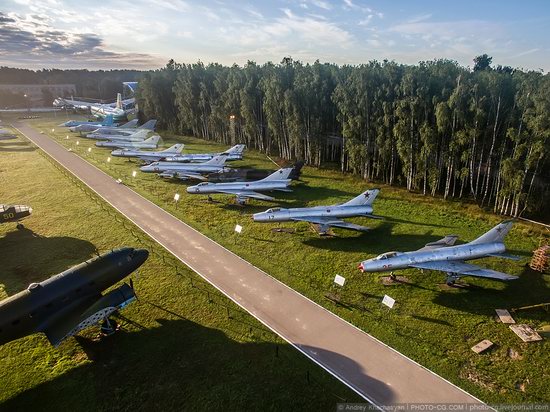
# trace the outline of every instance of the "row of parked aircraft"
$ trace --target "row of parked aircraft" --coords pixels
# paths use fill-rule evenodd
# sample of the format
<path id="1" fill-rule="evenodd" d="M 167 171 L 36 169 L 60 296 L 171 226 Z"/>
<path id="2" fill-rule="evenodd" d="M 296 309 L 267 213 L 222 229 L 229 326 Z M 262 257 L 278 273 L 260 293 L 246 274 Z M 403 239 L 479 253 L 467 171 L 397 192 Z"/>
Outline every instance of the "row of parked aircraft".
<path id="1" fill-rule="evenodd" d="M 160 177 L 186 180 L 202 180 L 200 184 L 187 186 L 187 193 L 210 195 L 217 193 L 234 195 L 238 204 L 242 205 L 251 198 L 273 202 L 275 198 L 264 193 L 277 191 L 290 192 L 292 180 L 299 178 L 301 164 L 286 168 L 282 168 L 253 180 L 245 178 L 233 177 L 238 169 L 233 169 L 226 166 L 226 161 L 241 160 L 245 145 L 237 145 L 222 153 L 182 154 L 184 144 L 176 144 L 165 150 L 146 151 L 139 149 L 124 147 L 124 143 L 134 144 L 139 141 L 137 136 L 142 139 L 147 138 L 147 130 L 151 133 L 151 128 L 127 124 L 117 128 L 109 125 L 109 129 L 100 128 L 85 137 L 100 139 L 108 139 L 117 149 L 110 153 L 114 156 L 140 159 L 144 164 L 139 170 L 148 173 L 157 173 Z M 363 261 L 358 268 L 363 272 L 382 272 L 394 270 L 413 267 L 423 269 L 439 270 L 447 273 L 447 282 L 451 284 L 461 276 L 474 276 L 505 280 L 517 279 L 514 276 L 465 263 L 466 260 L 490 256 L 518 259 L 505 254 L 503 239 L 512 226 L 512 222 L 503 222 L 479 238 L 467 244 L 455 246 L 456 236 L 448 236 L 436 242 L 427 244 L 421 249 L 411 252 L 387 252 L 375 258 Z M 346 222 L 345 218 L 356 217 L 381 218 L 373 214 L 373 203 L 380 191 L 379 189 L 371 189 L 342 204 L 301 208 L 273 208 L 253 215 L 253 220 L 259 223 L 304 221 L 316 225 L 320 234 L 327 234 L 331 227 L 335 227 L 359 231 L 368 231 L 368 227 Z M 150 126 L 155 124 L 149 122 L 144 125 Z"/>

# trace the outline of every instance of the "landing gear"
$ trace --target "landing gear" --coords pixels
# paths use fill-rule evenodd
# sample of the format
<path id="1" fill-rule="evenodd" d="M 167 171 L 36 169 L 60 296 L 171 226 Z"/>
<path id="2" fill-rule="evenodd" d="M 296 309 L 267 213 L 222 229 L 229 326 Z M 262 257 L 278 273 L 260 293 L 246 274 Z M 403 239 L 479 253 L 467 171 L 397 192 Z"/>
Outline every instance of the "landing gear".
<path id="1" fill-rule="evenodd" d="M 396 275 L 392 272 L 394 271 L 390 272 L 389 277 L 392 281 L 396 281 L 397 279 Z"/>
<path id="2" fill-rule="evenodd" d="M 117 329 L 118 326 L 115 320 L 110 320 L 107 316 L 102 323 L 100 327 L 101 333 L 106 336 L 109 336 L 115 333 Z"/>
<path id="3" fill-rule="evenodd" d="M 236 204 L 240 206 L 245 206 L 246 202 L 246 198 L 242 198 L 238 197 L 236 199 Z"/>
<path id="4" fill-rule="evenodd" d="M 24 229 L 24 225 L 18 222 L 16 227 L 17 227 L 18 230 L 20 230 Z"/>
<path id="5" fill-rule="evenodd" d="M 451 273 L 447 273 L 446 284 L 448 286 L 454 286 L 456 281 L 458 280 L 460 276 L 459 275 L 458 273 L 454 273 L 450 272 Z"/>
<path id="6" fill-rule="evenodd" d="M 213 199 L 209 194 L 207 198 L 208 202 L 213 202 Z"/>

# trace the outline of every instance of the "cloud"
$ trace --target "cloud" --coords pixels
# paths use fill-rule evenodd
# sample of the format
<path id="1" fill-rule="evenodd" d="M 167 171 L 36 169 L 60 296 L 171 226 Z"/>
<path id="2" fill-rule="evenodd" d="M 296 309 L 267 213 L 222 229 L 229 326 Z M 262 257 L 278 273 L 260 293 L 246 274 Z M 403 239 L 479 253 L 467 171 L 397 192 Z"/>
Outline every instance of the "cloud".
<path id="1" fill-rule="evenodd" d="M 0 12 L 0 56 L 4 61 L 25 64 L 33 63 L 62 65 L 66 63 L 90 66 L 103 66 L 108 65 L 118 67 L 123 66 L 132 67 L 152 63 L 154 59 L 151 55 L 136 53 L 123 53 L 107 50 L 100 36 L 90 33 L 81 33 L 63 30 L 55 29 L 47 23 L 48 18 L 38 15 L 29 15 L 21 16 L 13 13 L 8 15 Z"/>

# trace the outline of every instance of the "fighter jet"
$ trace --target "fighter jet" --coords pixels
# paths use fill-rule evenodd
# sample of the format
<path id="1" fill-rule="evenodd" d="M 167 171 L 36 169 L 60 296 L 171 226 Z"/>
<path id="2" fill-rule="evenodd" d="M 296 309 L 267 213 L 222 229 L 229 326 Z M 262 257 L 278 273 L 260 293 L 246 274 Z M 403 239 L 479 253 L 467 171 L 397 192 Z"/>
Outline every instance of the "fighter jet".
<path id="1" fill-rule="evenodd" d="M 183 150 L 184 144 L 175 144 L 169 148 L 162 151 L 146 151 L 126 149 L 119 149 L 111 151 L 111 155 L 116 157 L 137 158 L 146 162 L 160 161 L 168 157 L 179 153 Z"/>
<path id="2" fill-rule="evenodd" d="M 279 208 L 273 208 L 261 213 L 257 213 L 253 215 L 253 220 L 257 222 L 305 221 L 319 226 L 319 233 L 323 235 L 327 233 L 330 227 L 336 227 L 353 230 L 362 231 L 366 231 L 370 228 L 346 222 L 340 219 L 347 217 L 361 216 L 378 219 L 380 218 L 372 215 L 373 210 L 372 204 L 379 192 L 379 189 L 372 189 L 364 192 L 358 196 L 345 203 L 329 206 L 318 206 L 306 208 L 293 208 L 289 209 Z"/>
<path id="3" fill-rule="evenodd" d="M 224 165 L 227 158 L 227 154 L 223 154 L 203 163 L 190 163 L 168 162 L 154 162 L 148 165 L 143 166 L 139 169 L 144 172 L 149 172 L 160 173 L 160 177 L 171 178 L 177 178 L 183 180 L 193 179 L 206 180 L 206 179 L 203 175 L 219 171 L 224 169 Z"/>
<path id="4" fill-rule="evenodd" d="M 114 124 L 112 116 L 107 116 L 106 118 L 101 121 L 87 121 L 89 120 L 82 121 L 74 120 L 70 120 L 59 125 L 61 127 L 67 127 L 71 128 L 82 125 L 89 125 L 98 127 L 103 126 L 108 127 L 106 126 L 111 126 Z M 73 132 L 74 130 L 69 129 Z"/>
<path id="5" fill-rule="evenodd" d="M 518 260 L 519 258 L 505 254 L 504 238 L 511 228 L 513 221 L 504 221 L 475 240 L 465 244 L 455 246 L 454 244 L 458 237 L 454 235 L 450 235 L 438 241 L 426 244 L 422 249 L 410 252 L 388 252 L 371 259 L 366 260 L 360 263 L 359 268 L 362 272 L 392 272 L 399 269 L 413 268 L 442 271 L 447 273 L 446 283 L 451 286 L 458 278 L 465 276 L 471 276 L 503 280 L 512 280 L 518 277 L 466 263 L 464 261 L 487 257 L 497 257 Z"/>
<path id="6" fill-rule="evenodd" d="M 142 265 L 148 257 L 148 251 L 143 249 L 121 248 L 91 259 L 39 283 L 31 283 L 28 288 L 0 302 L 0 345 L 13 340 L 35 333 L 43 332 L 53 346 L 57 346 L 65 339 L 76 334 L 82 330 L 103 321 L 102 330 L 109 332 L 115 332 L 109 317 L 112 313 L 126 306 L 136 299 L 132 283 L 121 285 L 102 296 L 101 292 L 123 279 Z"/>
<path id="7" fill-rule="evenodd" d="M 227 154 L 227 161 L 242 160 L 243 152 L 247 145 L 239 144 L 229 149 L 225 152 L 221 153 L 215 153 L 193 154 L 182 154 L 170 157 L 166 159 L 166 161 L 173 162 L 205 162 L 212 159 L 213 157 L 218 156 L 222 154 Z"/>
<path id="8" fill-rule="evenodd" d="M 82 137 L 91 132 L 107 130 L 119 130 L 121 134 L 125 131 L 130 134 L 135 132 L 137 126 L 138 120 L 134 119 L 130 121 L 119 126 L 114 125 L 114 124 L 98 125 L 87 123 L 82 124 L 69 128 L 70 131 L 75 132 L 79 132 Z"/>
<path id="9" fill-rule="evenodd" d="M 151 132 L 151 130 L 147 129 L 133 129 L 132 133 L 128 135 L 113 135 L 91 134 L 87 134 L 85 137 L 89 139 L 99 140 L 120 141 L 142 141 L 146 139 Z"/>
<path id="10" fill-rule="evenodd" d="M 202 182 L 195 186 L 191 186 L 187 188 L 187 192 L 193 194 L 208 194 L 210 199 L 210 194 L 215 193 L 231 194 L 236 195 L 237 203 L 244 204 L 247 198 L 254 198 L 262 200 L 274 200 L 274 198 L 257 192 L 260 191 L 271 191 L 276 190 L 288 192 L 292 191 L 287 187 L 291 184 L 292 180 L 288 178 L 294 168 L 287 168 L 285 169 L 280 169 L 263 179 L 257 181 L 251 182 L 217 183 Z"/>
<path id="11" fill-rule="evenodd" d="M 138 127 L 129 128 L 115 127 L 104 127 L 95 129 L 90 133 L 85 136 L 89 138 L 100 139 L 110 139 L 114 137 L 120 137 L 134 135 L 136 132 L 141 130 L 154 131 L 157 121 L 155 120 L 150 120 Z M 137 118 L 135 121 L 137 125 Z"/>
<path id="12" fill-rule="evenodd" d="M 154 135 L 149 138 L 144 140 L 134 141 L 119 140 L 109 141 L 100 141 L 95 144 L 98 147 L 103 147 L 123 149 L 156 149 L 161 136 L 157 135 Z"/>
<path id="13" fill-rule="evenodd" d="M 208 176 L 208 182 L 218 183 L 229 182 L 246 182 L 260 180 L 270 175 L 273 171 L 269 170 L 252 168 L 240 168 L 236 169 L 223 170 L 219 172 L 213 173 Z M 303 160 L 297 162 L 291 166 L 292 171 L 288 178 L 294 180 L 299 180 L 300 178 L 301 170 L 304 164 Z"/>
<path id="14" fill-rule="evenodd" d="M 32 213 L 32 208 L 28 206 L 22 205 L 10 205 L 0 204 L 0 223 L 17 222 L 17 228 L 22 228 L 23 226 L 19 221 L 26 217 L 30 216 Z"/>

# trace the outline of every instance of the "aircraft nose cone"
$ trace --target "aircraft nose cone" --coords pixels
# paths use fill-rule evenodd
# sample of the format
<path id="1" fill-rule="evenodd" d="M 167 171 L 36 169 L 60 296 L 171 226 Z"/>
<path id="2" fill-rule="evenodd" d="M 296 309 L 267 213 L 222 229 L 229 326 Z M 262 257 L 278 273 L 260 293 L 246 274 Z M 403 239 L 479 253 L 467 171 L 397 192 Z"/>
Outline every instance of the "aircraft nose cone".
<path id="1" fill-rule="evenodd" d="M 186 191 L 189 193 L 195 193 L 199 191 L 196 186 L 190 186 L 188 187 L 187 187 Z"/>
<path id="2" fill-rule="evenodd" d="M 149 255 L 149 251 L 145 249 L 134 249 L 131 254 L 132 262 L 136 263 L 136 267 L 138 267 L 142 265 L 147 259 Z"/>
<path id="3" fill-rule="evenodd" d="M 32 214 L 33 210 L 32 207 L 29 207 L 28 210 L 29 214 Z"/>
<path id="4" fill-rule="evenodd" d="M 363 264 L 363 262 L 362 262 L 358 265 L 358 269 L 362 272 L 366 271 L 365 270 Z"/>

